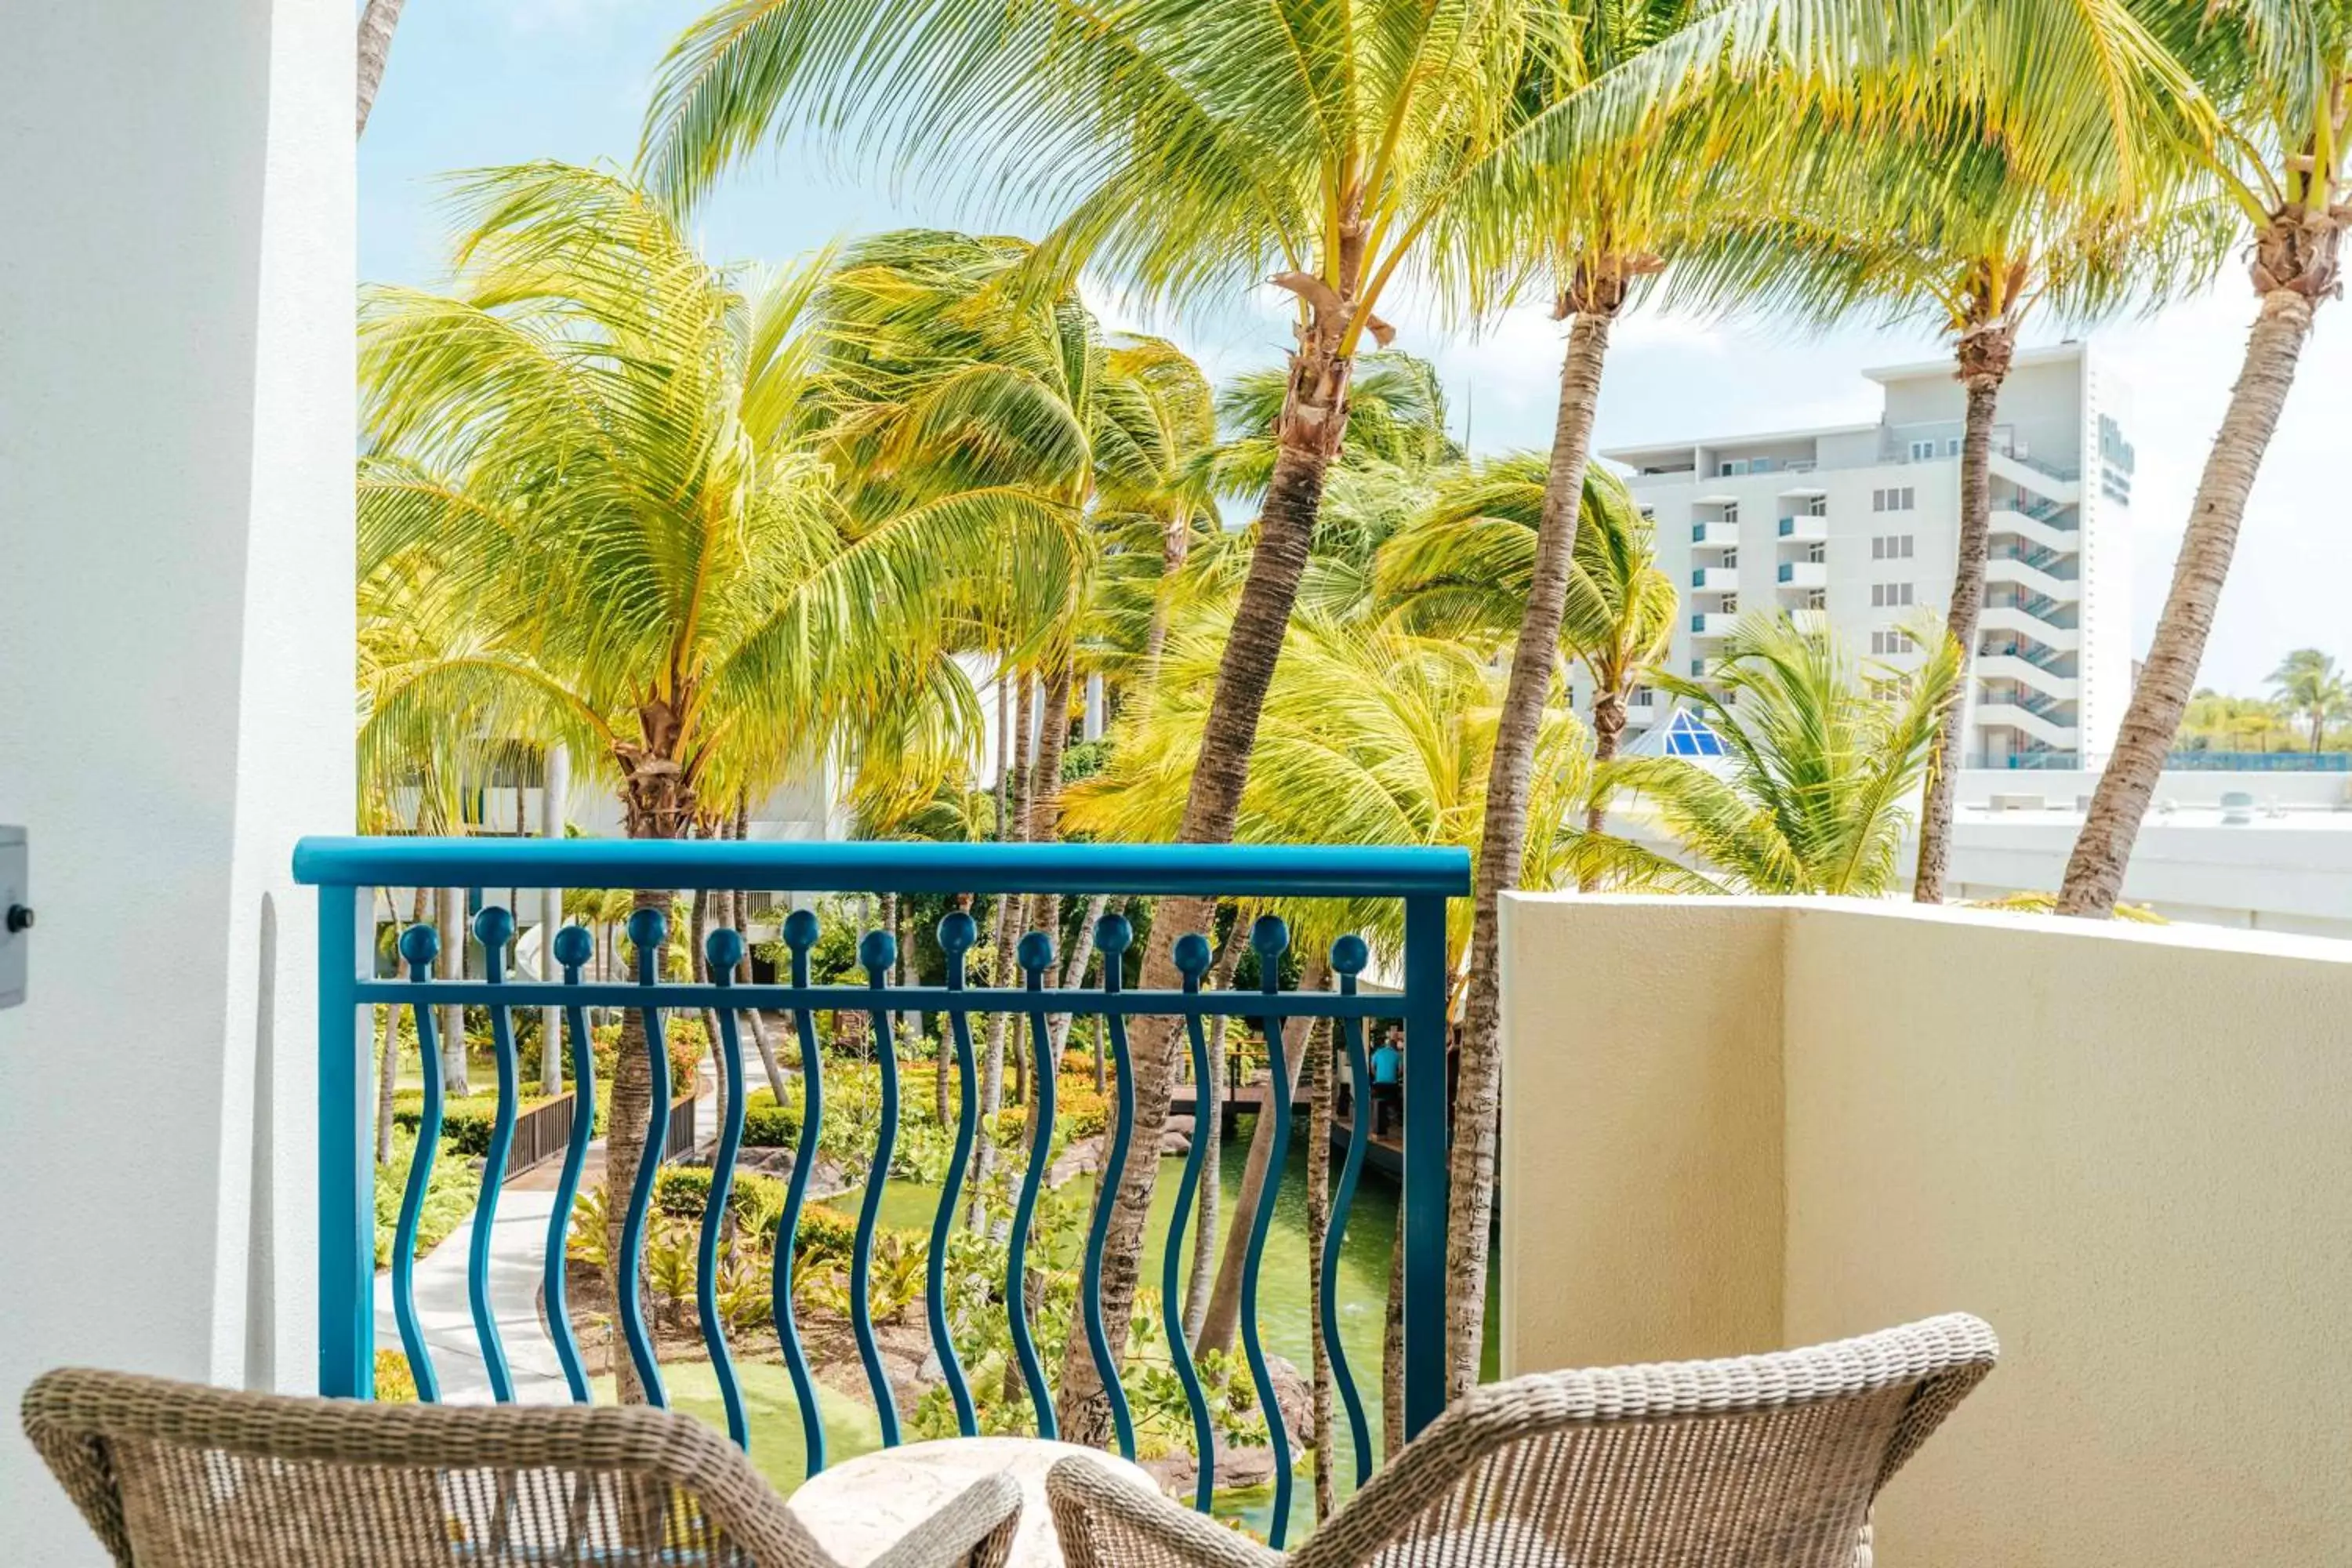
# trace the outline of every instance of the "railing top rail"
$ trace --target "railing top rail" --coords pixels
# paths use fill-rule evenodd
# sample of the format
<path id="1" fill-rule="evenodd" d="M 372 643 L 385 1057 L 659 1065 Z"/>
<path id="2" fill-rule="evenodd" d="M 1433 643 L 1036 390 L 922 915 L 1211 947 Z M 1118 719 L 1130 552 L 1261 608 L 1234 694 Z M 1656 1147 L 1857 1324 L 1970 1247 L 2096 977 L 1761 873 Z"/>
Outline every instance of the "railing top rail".
<path id="1" fill-rule="evenodd" d="M 414 837 L 309 837 L 296 845 L 292 872 L 299 884 L 337 886 L 498 886 L 933 892 L 1039 892 L 1209 896 L 1244 893 L 1271 897 L 1461 897 L 1471 891 L 1471 859 L 1464 848 L 1328 846 L 1050 845 L 876 842 L 461 838 Z"/>

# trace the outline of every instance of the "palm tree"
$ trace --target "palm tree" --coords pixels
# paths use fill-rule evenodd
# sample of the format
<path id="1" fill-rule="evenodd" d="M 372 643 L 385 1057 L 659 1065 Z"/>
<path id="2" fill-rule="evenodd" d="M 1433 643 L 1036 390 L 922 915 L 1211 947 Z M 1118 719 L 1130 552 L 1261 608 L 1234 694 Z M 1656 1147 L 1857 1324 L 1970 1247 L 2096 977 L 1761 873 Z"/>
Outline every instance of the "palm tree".
<path id="1" fill-rule="evenodd" d="M 1427 267 L 1433 242 L 1453 228 L 1465 174 L 1496 149 L 1530 26 L 1521 6 L 1486 0 L 1381 0 L 1317 15 L 1313 25 L 1250 0 L 1140 0 L 1108 25 L 1079 24 L 1051 4 L 976 8 L 937 0 L 908 6 L 867 0 L 730 0 L 687 32 L 667 60 L 648 116 L 643 162 L 660 189 L 690 200 L 730 161 L 793 128 L 818 124 L 972 183 L 1025 195 L 1065 215 L 1040 251 L 1049 272 L 1097 258 L 1154 298 L 1180 302 L 1222 297 L 1267 275 L 1296 301 L 1295 341 L 1274 436 L 1277 451 L 1181 830 L 1186 842 L 1223 842 L 1233 836 L 1260 715 L 1312 542 L 1324 479 L 1347 433 L 1351 368 L 1360 347 L 1392 336 L 1378 308 L 1393 280 Z M 1157 1019 L 1135 1039 L 1138 1151 L 1101 1199 L 1114 1204 L 1102 1305 L 1111 1342 L 1124 1343 L 1172 1064 L 1174 1030 Z M 1081 1440 L 1101 1436 L 1108 1418 L 1087 1348 L 1074 1342 L 1064 1365 L 1064 1427 Z M 1160 909 L 1142 963 L 1144 986 L 1173 985 L 1172 941 L 1206 924 L 1207 906 L 1183 899 Z M 872 40 L 887 37 L 890 89 L 877 91 Z M 1457 267 L 1449 293 L 1476 294 L 1486 275 Z"/>
<path id="2" fill-rule="evenodd" d="M 1779 178 L 1805 194 L 1789 211 L 1727 223 L 1686 252 L 1675 286 L 1696 299 L 1717 299 L 1744 289 L 1748 306 L 1820 327 L 1869 314 L 1889 327 L 1924 320 L 1946 335 L 1965 396 L 1958 468 L 1959 531 L 1945 627 L 1972 658 L 1990 552 L 1992 462 L 1998 405 L 2025 322 L 2038 310 L 2081 327 L 2134 304 L 2149 308 L 2206 280 L 2221 258 L 2224 236 L 2200 190 L 2184 184 L 2183 127 L 2166 116 L 2132 121 L 2095 158 L 2066 166 L 2061 181 L 2032 179 L 1976 113 L 1960 117 L 1936 138 L 1803 136 Z M 1928 772 L 1913 893 L 1921 903 L 1943 902 L 1965 701 L 1949 704 Z"/>
<path id="3" fill-rule="evenodd" d="M 1753 612 L 1736 626 L 1706 686 L 1663 676 L 1661 685 L 1691 704 L 1726 743 L 1727 773 L 1680 757 L 1624 756 L 1597 772 L 1595 791 L 1638 793 L 1656 822 L 1696 863 L 1685 868 L 1623 838 L 1590 837 L 1572 851 L 1580 866 L 1617 879 L 1634 873 L 1656 886 L 1754 894 L 1874 895 L 1890 889 L 1899 875 L 1898 851 L 1910 821 L 1906 803 L 1927 770 L 1943 710 L 1956 696 L 1961 658 L 1958 644 L 1928 626 L 1919 629 L 1932 647 L 1916 669 L 1858 664 L 1833 633 L 1787 617 Z"/>
<path id="4" fill-rule="evenodd" d="M 962 699 L 934 632 L 962 563 L 984 572 L 1008 532 L 1023 540 L 1020 558 L 1065 562 L 1077 531 L 1065 504 L 1011 487 L 981 487 L 888 510 L 844 506 L 815 452 L 794 434 L 810 352 L 802 317 L 820 274 L 813 268 L 760 279 L 708 265 L 660 205 L 613 173 L 541 163 L 466 176 L 457 186 L 456 294 L 374 287 L 362 297 L 361 365 L 367 437 L 359 493 L 362 565 L 427 553 L 467 609 L 471 643 L 453 657 L 423 662 L 377 700 L 367 738 L 391 754 L 427 753 L 457 731 L 562 742 L 576 763 L 615 791 L 631 837 L 680 837 L 709 802 L 730 802 L 811 758 L 855 750 L 864 714 Z M 631 1014 L 612 1094 L 607 1181 L 625 1189 L 643 1157 L 650 1081 Z M 635 907 L 668 912 L 668 891 L 640 890 Z M 1035 592 L 1046 603 L 1061 591 L 1049 570 Z"/>
<path id="5" fill-rule="evenodd" d="M 1539 454 L 1519 454 L 1498 458 L 1443 486 L 1430 510 L 1381 548 L 1375 578 L 1378 595 L 1416 630 L 1471 639 L 1498 649 L 1517 627 L 1532 573 L 1548 464 Z M 1603 764 L 1618 754 L 1631 697 L 1649 678 L 1670 644 L 1680 597 L 1673 583 L 1655 564 L 1653 526 L 1619 478 L 1588 467 L 1560 634 L 1561 650 L 1582 665 L 1592 686 L 1593 758 Z M 1606 802 L 1596 796 L 1587 805 L 1587 829 L 1597 834 L 1605 825 Z"/>
<path id="6" fill-rule="evenodd" d="M 368 0 L 358 22 L 357 47 L 357 135 L 363 135 L 388 60 L 389 52 L 405 0 Z"/>
<path id="7" fill-rule="evenodd" d="M 2032 178 L 2053 178 L 2140 116 L 2168 117 L 2179 72 L 2130 20 L 2123 0 L 2020 6 L 1995 26 L 1973 7 L 1930 3 L 1856 7 L 1735 3 L 1698 12 L 1682 0 L 1636 0 L 1564 11 L 1559 30 L 1524 61 L 1516 100 L 1528 121 L 1509 141 L 1514 156 L 1491 159 L 1476 173 L 1493 185 L 1490 216 L 1465 246 L 1477 266 L 1541 268 L 1551 281 L 1554 316 L 1570 322 L 1541 517 L 1486 804 L 1485 837 L 1500 847 L 1482 862 L 1459 1051 L 1448 1225 L 1449 1393 L 1459 1395 L 1475 1383 L 1481 1353 L 1499 1091 L 1499 896 L 1516 882 L 1537 729 L 1559 638 L 1603 365 L 1612 325 L 1646 284 L 1719 223 L 1789 198 L 1774 176 L 1789 148 L 1817 137 L 1916 136 L 1976 118 Z M 1626 135 L 1621 128 L 1646 113 L 1647 133 Z"/>
<path id="8" fill-rule="evenodd" d="M 1421 637 L 1369 617 L 1335 621 L 1304 612 L 1294 619 L 1265 713 L 1235 836 L 1243 842 L 1475 847 L 1501 682 L 1478 647 L 1447 637 Z M 1162 696 L 1141 722 L 1128 731 L 1102 774 L 1070 786 L 1066 817 L 1073 827 L 1111 841 L 1166 841 L 1180 828 L 1189 768 L 1212 700 L 1208 678 L 1221 647 L 1230 605 L 1205 607 L 1171 630 Z M 1562 705 L 1549 712 L 1542 755 L 1544 783 L 1525 863 L 1528 886 L 1550 886 L 1564 873 L 1589 768 L 1583 729 Z M 1402 950 L 1402 915 L 1394 900 L 1274 902 L 1266 910 L 1291 920 L 1301 953 L 1319 954 L 1338 934 L 1356 930 L 1391 955 Z M 1197 1350 L 1230 1349 L 1237 1321 L 1247 1230 L 1229 1231 L 1195 1339 Z M 1262 1121 L 1247 1153 L 1238 1213 L 1246 1214 L 1271 1163 L 1271 1124 Z M 1469 938 L 1468 910 L 1457 908 L 1448 931 L 1450 969 Z"/>
<path id="9" fill-rule="evenodd" d="M 2104 918 L 2118 898 L 2133 846 L 2194 686 L 2252 486 L 2286 399 L 2316 308 L 2338 291 L 2340 240 L 2351 212 L 2345 204 L 2346 81 L 2352 79 L 2352 7 L 2338 0 L 2140 0 L 2136 12 L 2187 65 L 2221 118 L 2224 132 L 2212 143 L 2207 171 L 2250 226 L 2249 273 L 2259 303 L 2241 370 L 2200 478 L 2158 628 L 2068 863 L 2055 908 L 2063 914 Z"/>
<path id="10" fill-rule="evenodd" d="M 2310 750 L 2315 753 L 2324 749 L 2326 728 L 2329 721 L 2352 715 L 2352 685 L 2338 669 L 2336 659 L 2317 648 L 2306 648 L 2291 651 L 2268 679 L 2278 690 L 2279 700 L 2310 724 Z"/>

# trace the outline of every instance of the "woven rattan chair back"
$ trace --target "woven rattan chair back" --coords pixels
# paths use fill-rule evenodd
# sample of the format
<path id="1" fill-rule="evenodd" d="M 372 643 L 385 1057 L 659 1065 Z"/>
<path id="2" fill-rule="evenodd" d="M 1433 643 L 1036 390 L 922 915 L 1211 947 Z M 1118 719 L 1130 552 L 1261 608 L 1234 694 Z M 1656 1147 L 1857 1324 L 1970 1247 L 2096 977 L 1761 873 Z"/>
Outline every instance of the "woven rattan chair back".
<path id="1" fill-rule="evenodd" d="M 835 1568 L 743 1455 L 716 1433 L 691 1418 L 651 1408 L 391 1405 L 247 1394 L 74 1368 L 45 1374 L 26 1393 L 22 1412 L 29 1437 L 121 1568 L 547 1568 L 558 1564 L 676 1564 L 704 1568 Z M 967 1535 L 957 1563 L 988 1560 L 974 1542 L 993 1522 L 984 1521 Z M 1009 1508 L 998 1495 L 962 1500 L 1016 1514 L 1017 1490 Z"/>
<path id="2" fill-rule="evenodd" d="M 1844 1568 L 1867 1562 L 1869 1510 L 1882 1488 L 1994 1363 L 1998 1342 L 1980 1320 L 1958 1314 L 1811 1349 L 1720 1361 L 1544 1373 L 1484 1386 L 1457 1401 L 1290 1559 L 1299 1568 Z M 1243 1568 L 1276 1560 L 1202 1520 L 1114 1498 L 1067 1466 L 1055 1471 L 1048 1491 L 1075 1568 Z"/>

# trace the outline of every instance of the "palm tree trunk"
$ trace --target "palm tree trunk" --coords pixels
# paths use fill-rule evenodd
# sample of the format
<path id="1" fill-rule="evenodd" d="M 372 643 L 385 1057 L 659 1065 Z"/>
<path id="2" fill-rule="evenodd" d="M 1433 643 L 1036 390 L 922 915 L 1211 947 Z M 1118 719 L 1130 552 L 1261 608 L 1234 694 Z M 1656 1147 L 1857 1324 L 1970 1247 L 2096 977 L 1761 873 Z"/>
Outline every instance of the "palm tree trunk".
<path id="1" fill-rule="evenodd" d="M 1913 889 L 1915 902 L 1942 904 L 1948 867 L 1958 773 L 1961 764 L 1962 727 L 1972 690 L 1971 676 L 1988 563 L 1990 506 L 1990 459 L 1999 393 L 2010 368 L 2014 345 L 2015 323 L 2003 319 L 1979 325 L 1961 336 L 1957 353 L 1960 378 L 1966 388 L 1966 411 L 1959 475 L 1959 529 L 1954 582 L 1944 626 L 1960 648 L 1961 678 L 1946 706 L 1929 759 Z"/>
<path id="2" fill-rule="evenodd" d="M 1349 362 L 1336 353 L 1336 333 L 1318 327 L 1294 353 L 1275 468 L 1261 510 L 1259 534 L 1224 647 L 1178 837 L 1180 842 L 1220 844 L 1232 840 L 1261 715 L 1309 553 L 1326 476 L 1344 433 Z M 1111 1204 L 1099 1305 L 1110 1344 L 1126 1343 L 1169 1102 L 1179 1031 L 1173 1019 L 1148 1019 L 1130 1031 L 1136 1131 L 1119 1179 L 1098 1187 L 1096 1202 Z M 1073 1336 L 1064 1354 L 1058 1414 L 1066 1440 L 1099 1447 L 1108 1435 L 1108 1409 L 1084 1336 Z M 1212 930 L 1213 900 L 1173 897 L 1160 903 L 1143 959 L 1139 984 L 1146 989 L 1177 989 L 1181 981 L 1171 952 L 1180 933 Z"/>
<path id="3" fill-rule="evenodd" d="M 1336 1079 L 1332 1058 L 1332 1028 L 1329 1020 L 1318 1020 L 1311 1026 L 1302 1085 L 1310 1100 L 1306 1198 L 1310 1380 L 1316 1520 L 1318 1525 L 1329 1522 L 1336 1507 L 1332 1369 L 1319 1328 L 1325 1308 L 1321 1282 L 1330 1222 L 1330 1156 Z"/>
<path id="4" fill-rule="evenodd" d="M 1254 1118 L 1252 1134 L 1232 1226 L 1226 1235 L 1202 1324 L 1192 1343 L 1196 1357 L 1210 1350 L 1230 1352 L 1237 1334 L 1242 1279 L 1247 1256 L 1251 1221 L 1270 1173 L 1274 1127 L 1270 1106 Z M 1313 1051 L 1311 1044 L 1294 1043 L 1286 1064 L 1289 1091 L 1295 1100 L 1300 1090 L 1305 1063 Z M 1328 960 L 1310 955 L 1302 974 L 1301 990 L 1322 990 L 1328 982 Z"/>
<path id="5" fill-rule="evenodd" d="M 355 138 L 363 133 L 385 69 L 394 37 L 405 0 L 369 0 L 357 25 L 357 121 Z"/>
<path id="6" fill-rule="evenodd" d="M 1172 580 L 1181 569 L 1188 556 L 1191 540 L 1189 511 L 1179 506 L 1162 524 L 1162 559 L 1160 592 L 1156 595 L 1148 627 L 1143 663 L 1143 690 L 1153 691 L 1167 635 L 1169 613 L 1166 595 Z"/>
<path id="7" fill-rule="evenodd" d="M 1596 692 L 1593 706 L 1594 764 L 1597 770 L 1618 755 L 1625 725 L 1625 691 Z M 1586 816 L 1586 831 L 1597 836 L 1604 831 L 1607 816 L 1607 802 L 1597 791 L 1589 799 Z M 1591 891 L 1598 881 L 1594 874 L 1589 870 L 1579 875 L 1579 890 Z"/>
<path id="8" fill-rule="evenodd" d="M 1391 1260 L 1385 1300 L 1382 1352 L 1382 1456 L 1391 1457 L 1400 1452 L 1404 1443 L 1403 1426 L 1404 1403 L 1403 1385 L 1402 1271 L 1405 1246 L 1402 1208 L 1400 1205 L 1391 1245 Z"/>
<path id="9" fill-rule="evenodd" d="M 1026 797 L 1025 839 L 1032 844 L 1049 844 L 1057 840 L 1062 793 L 1059 771 L 1066 745 L 1074 668 L 1066 656 L 1057 660 L 1044 684 L 1034 768 Z M 1034 895 L 1029 922 L 1057 942 L 1060 936 L 1061 910 L 1059 896 L 1048 893 Z M 1057 1028 L 1048 1027 L 1057 1072 L 1060 1046 L 1068 1030 L 1068 1015 L 1062 1015 Z M 1082 967 L 1091 942 L 1091 930 L 1081 930 L 1070 945 Z M 1044 976 L 1047 987 L 1058 986 L 1059 977 L 1049 965 Z"/>
<path id="10" fill-rule="evenodd" d="M 1092 934 L 1108 908 L 1108 895 L 1099 893 L 1090 898 L 1075 940 L 1065 958 L 1059 986 L 1065 991 L 1076 989 L 1083 983 L 1092 956 Z M 1053 1052 L 1057 1060 L 1066 1047 L 1075 1016 L 1068 1013 L 1055 1014 L 1051 1020 Z M 1096 1030 L 1097 1089 L 1104 1089 L 1100 1029 Z"/>
<path id="11" fill-rule="evenodd" d="M 390 1164 L 394 1107 L 400 1052 L 399 1023 L 401 1008 L 395 1004 L 385 1008 L 385 1022 L 378 1085 L 376 1156 L 378 1165 Z M 415 889 L 412 924 L 422 923 L 425 918 L 430 893 L 429 889 Z"/>
<path id="12" fill-rule="evenodd" d="M 1219 1247 L 1222 1188 L 1222 1159 L 1213 1146 L 1202 1165 L 1195 1207 L 1197 1215 L 1182 1321 L 1189 1342 L 1197 1340 L 1205 1321 Z M 1195 1086 L 1194 1137 L 1222 1140 L 1221 1100 L 1223 1092 L 1227 1018 L 1221 1014 L 1211 1026 L 1208 1042 L 1210 1082 Z M 1232 976 L 1243 944 L 1242 938 L 1251 922 L 1247 910 L 1237 910 L 1234 923 L 1213 962 L 1208 989 L 1231 990 Z"/>
<path id="13" fill-rule="evenodd" d="M 786 1102 L 786 1085 L 774 1046 L 767 1031 L 761 1013 L 754 1007 L 744 1012 L 770 1089 L 780 1106 Z M 734 819 L 732 837 L 738 843 L 748 839 L 748 794 L 739 800 Z M 740 933 L 748 922 L 748 898 L 739 890 L 734 899 L 735 923 Z M 750 984 L 752 977 L 749 942 L 737 970 L 739 983 Z"/>
<path id="14" fill-rule="evenodd" d="M 2333 288 L 2335 229 L 2326 235 L 2324 265 L 2309 268 L 2300 287 L 2274 287 L 2265 292 L 2220 432 L 2204 467 L 2165 605 L 2110 759 L 2102 772 L 2054 907 L 2060 914 L 2104 918 L 2112 913 L 2137 833 L 2193 688 L 2252 485 L 2284 406 L 2313 317 L 2315 296 Z M 2271 278 L 2287 277 L 2282 268 L 2271 267 Z"/>
<path id="15" fill-rule="evenodd" d="M 1010 706 L 1013 717 L 1009 738 L 1001 723 L 999 732 L 998 841 L 1013 842 L 1020 838 L 1023 783 L 1028 768 L 1029 682 L 1025 676 L 1012 677 L 1018 684 L 1017 695 L 1008 702 L 1005 683 L 1010 671 L 999 670 L 1000 720 Z M 1003 989 L 1016 989 L 1016 947 L 1022 932 L 1022 899 L 1009 892 L 999 895 L 994 925 L 993 985 Z M 984 1121 L 1002 1110 L 1009 1015 L 996 1011 L 989 1015 L 985 1055 L 980 1086 L 980 1111 Z M 983 1135 L 975 1142 L 970 1226 L 977 1232 L 987 1223 L 981 1194 L 994 1160 L 993 1140 Z M 1014 1056 L 1016 1068 L 1024 1056 L 1015 1044 Z"/>
<path id="16" fill-rule="evenodd" d="M 464 889 L 439 889 L 437 923 L 443 943 L 436 965 L 437 978 L 463 979 L 467 937 L 466 917 L 467 897 Z M 463 1005 L 452 1004 L 440 1008 L 440 1047 L 446 1092 L 454 1098 L 470 1094 Z"/>
<path id="17" fill-rule="evenodd" d="M 646 1121 L 652 1110 L 652 1079 L 646 1058 L 647 1042 L 642 1009 L 625 1008 L 608 1107 L 605 1168 L 607 1256 L 617 1268 L 630 1192 L 645 1159 L 660 1159 L 659 1142 L 648 1148 Z M 612 1359 L 619 1402 L 642 1405 L 646 1394 L 630 1356 L 618 1352 Z M 667 891 L 638 889 L 632 900 L 633 911 L 654 910 L 668 914 L 672 897 Z M 622 1289 L 635 1285 L 614 1278 L 611 1282 L 616 1302 Z"/>
<path id="18" fill-rule="evenodd" d="M 1470 969 L 1464 1015 L 1451 1159 L 1447 1244 L 1448 1397 L 1458 1397 L 1475 1384 L 1480 1361 L 1493 1197 L 1499 1056 L 1498 915 L 1500 892 L 1518 885 L 1522 870 L 1536 742 L 1552 683 L 1590 442 L 1612 317 L 1622 299 L 1622 285 L 1594 289 L 1580 274 L 1576 293 L 1593 296 L 1576 310 L 1561 370 L 1560 399 L 1539 521 L 1529 596 L 1509 669 L 1490 769 L 1478 854 Z M 1443 1051 L 1443 1042 L 1415 1041 L 1410 1049 Z"/>

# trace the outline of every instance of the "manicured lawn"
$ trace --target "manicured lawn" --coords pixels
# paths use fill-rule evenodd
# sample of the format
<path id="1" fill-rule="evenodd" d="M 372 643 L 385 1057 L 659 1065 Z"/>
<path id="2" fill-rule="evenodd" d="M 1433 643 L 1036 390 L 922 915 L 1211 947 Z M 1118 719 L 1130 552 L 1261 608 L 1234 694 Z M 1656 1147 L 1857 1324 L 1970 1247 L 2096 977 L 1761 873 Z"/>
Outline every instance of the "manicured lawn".
<path id="1" fill-rule="evenodd" d="M 737 1370 L 743 1392 L 752 1461 L 772 1486 L 787 1496 L 805 1478 L 802 1419 L 788 1373 L 780 1363 L 739 1361 Z M 828 1459 L 832 1463 L 880 1447 L 879 1425 L 869 1403 L 829 1388 L 820 1388 Z M 692 1362 L 663 1365 L 662 1372 L 672 1408 L 695 1416 L 724 1433 L 725 1415 L 715 1372 L 708 1363 Z M 611 1377 L 593 1379 L 594 1403 L 610 1404 L 615 1399 Z"/>

